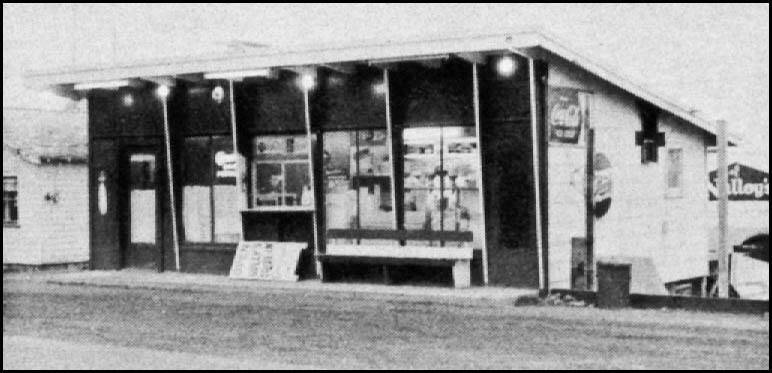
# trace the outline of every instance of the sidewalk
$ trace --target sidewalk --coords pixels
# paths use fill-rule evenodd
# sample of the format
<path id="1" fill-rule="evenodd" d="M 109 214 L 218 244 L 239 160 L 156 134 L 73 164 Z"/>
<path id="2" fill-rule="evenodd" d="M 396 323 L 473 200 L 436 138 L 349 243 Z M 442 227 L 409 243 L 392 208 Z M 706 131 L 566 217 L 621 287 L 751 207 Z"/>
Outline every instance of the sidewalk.
<path id="1" fill-rule="evenodd" d="M 295 282 L 267 281 L 232 279 L 223 275 L 199 274 L 168 272 L 161 273 L 143 270 L 126 269 L 117 271 L 49 272 L 6 274 L 17 278 L 26 277 L 34 281 L 43 281 L 51 284 L 108 287 L 216 292 L 282 293 L 286 292 L 303 293 L 333 292 L 341 296 L 377 298 L 392 298 L 397 297 L 407 301 L 431 302 L 441 304 L 504 304 L 513 305 L 518 299 L 538 297 L 538 289 L 487 287 L 475 287 L 463 289 L 445 287 L 367 284 L 361 283 L 324 283 L 318 280 L 307 280 Z"/>

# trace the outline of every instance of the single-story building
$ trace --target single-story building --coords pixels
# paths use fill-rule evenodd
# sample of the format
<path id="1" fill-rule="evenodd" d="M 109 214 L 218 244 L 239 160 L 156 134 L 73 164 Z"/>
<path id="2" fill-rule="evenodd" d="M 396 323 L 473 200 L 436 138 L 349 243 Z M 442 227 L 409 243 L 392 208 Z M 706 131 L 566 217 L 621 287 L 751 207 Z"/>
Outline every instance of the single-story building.
<path id="1" fill-rule="evenodd" d="M 87 136 L 87 113 L 83 110 L 58 111 L 22 108 L 3 108 L 3 267 L 35 268 L 68 265 L 83 266 L 89 259 Z"/>
<path id="2" fill-rule="evenodd" d="M 646 279 L 644 284 L 633 283 L 633 291 L 664 293 L 664 282 L 707 274 L 706 192 L 706 149 L 716 141 L 712 123 L 597 64 L 541 32 L 522 32 L 302 48 L 257 48 L 236 53 L 151 61 L 113 66 L 31 73 L 26 76 L 31 85 L 52 87 L 62 95 L 89 99 L 89 196 L 92 269 L 143 267 L 159 270 L 227 273 L 240 240 L 295 241 L 309 244 L 300 264 L 300 278 L 380 275 L 428 280 L 470 277 L 473 284 L 549 288 L 592 288 L 594 264 L 605 257 L 628 257 L 643 265 L 633 268 L 633 277 Z"/>

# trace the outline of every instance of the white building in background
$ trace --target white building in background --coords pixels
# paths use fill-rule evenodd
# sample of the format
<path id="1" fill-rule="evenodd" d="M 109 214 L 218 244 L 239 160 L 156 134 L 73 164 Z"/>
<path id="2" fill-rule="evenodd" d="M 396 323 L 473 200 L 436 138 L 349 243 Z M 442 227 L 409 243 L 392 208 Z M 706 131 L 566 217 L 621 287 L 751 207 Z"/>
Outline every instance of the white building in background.
<path id="1" fill-rule="evenodd" d="M 44 267 L 71 264 L 86 264 L 89 258 L 87 139 L 86 127 L 87 113 L 82 110 L 57 111 L 19 108 L 3 108 L 3 267 Z"/>

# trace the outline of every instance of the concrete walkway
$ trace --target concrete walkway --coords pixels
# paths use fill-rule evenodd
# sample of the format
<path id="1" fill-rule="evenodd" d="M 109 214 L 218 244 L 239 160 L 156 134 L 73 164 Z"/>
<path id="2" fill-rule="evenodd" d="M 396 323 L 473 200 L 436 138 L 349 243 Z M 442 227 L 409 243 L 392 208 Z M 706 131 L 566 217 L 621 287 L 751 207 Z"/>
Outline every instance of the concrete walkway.
<path id="1" fill-rule="evenodd" d="M 498 303 L 513 304 L 520 298 L 534 298 L 539 294 L 537 289 L 508 288 L 498 287 L 475 287 L 464 289 L 457 289 L 448 287 L 389 285 L 354 283 L 323 283 L 317 280 L 307 280 L 295 282 L 268 281 L 232 279 L 222 275 L 198 274 L 170 272 L 159 273 L 152 271 L 128 269 L 117 271 L 46 272 L 9 274 L 4 276 L 26 277 L 34 281 L 44 281 L 51 284 L 130 288 L 197 291 L 277 293 L 290 291 L 308 293 L 331 292 L 347 294 L 353 297 L 363 296 L 374 297 L 403 298 L 407 300 L 425 301 L 430 300 L 435 303 L 450 304 L 465 304 Z"/>

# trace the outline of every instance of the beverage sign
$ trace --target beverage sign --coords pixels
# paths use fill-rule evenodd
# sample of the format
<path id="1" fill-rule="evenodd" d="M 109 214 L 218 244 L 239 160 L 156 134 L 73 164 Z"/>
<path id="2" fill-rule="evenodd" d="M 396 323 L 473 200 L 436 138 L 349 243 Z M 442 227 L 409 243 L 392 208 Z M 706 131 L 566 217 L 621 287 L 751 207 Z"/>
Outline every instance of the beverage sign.
<path id="1" fill-rule="evenodd" d="M 296 272 L 301 251 L 307 247 L 307 243 L 285 242 L 247 241 L 241 241 L 238 245 L 230 272 L 229 277 L 239 279 L 277 280 L 282 281 L 298 281 L 298 276 Z"/>
<path id="2" fill-rule="evenodd" d="M 584 126 L 584 116 L 582 112 L 582 106 L 580 103 L 579 90 L 571 88 L 557 87 L 550 87 L 548 97 L 548 114 L 549 136 L 550 142 L 569 144 L 579 144 Z"/>
<path id="3" fill-rule="evenodd" d="M 216 178 L 233 178 L 237 177 L 238 155 L 234 152 L 218 151 L 215 155 L 214 161 L 217 167 L 216 170 Z"/>
<path id="4" fill-rule="evenodd" d="M 609 211 L 612 199 L 612 168 L 610 160 L 602 153 L 597 153 L 594 157 L 594 162 L 593 166 L 594 170 L 593 197 L 593 211 L 596 218 L 601 218 Z"/>
<path id="5" fill-rule="evenodd" d="M 764 172 L 738 163 L 734 163 L 728 166 L 728 199 L 731 201 L 769 201 L 769 177 L 768 172 Z M 710 171 L 708 184 L 709 196 L 709 200 L 714 201 L 718 199 L 717 175 L 717 170 Z"/>

